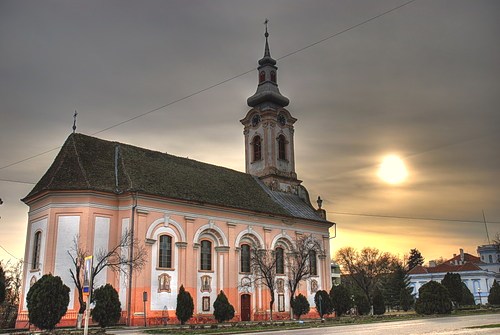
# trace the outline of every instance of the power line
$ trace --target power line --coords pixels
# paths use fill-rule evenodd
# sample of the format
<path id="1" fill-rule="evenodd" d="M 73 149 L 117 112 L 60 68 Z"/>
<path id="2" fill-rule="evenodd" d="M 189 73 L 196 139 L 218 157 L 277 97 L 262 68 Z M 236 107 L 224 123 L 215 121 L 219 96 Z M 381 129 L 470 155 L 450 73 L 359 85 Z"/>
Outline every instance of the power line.
<path id="1" fill-rule="evenodd" d="M 328 212 L 329 214 L 348 215 L 352 216 L 375 217 L 383 218 L 400 219 L 416 220 L 425 221 L 434 221 L 451 222 L 474 223 L 479 223 L 483 224 L 485 222 L 482 220 L 456 219 L 444 218 L 426 217 L 404 216 L 389 215 L 373 214 L 361 213 L 347 212 L 343 212 L 336 211 L 332 212 Z M 500 224 L 500 221 L 489 221 L 486 223 Z"/>
<path id="2" fill-rule="evenodd" d="M 1 245 L 0 246 L 1 250 L 2 249 L 8 254 L 12 257 L 18 260 L 22 260 L 21 259 L 15 256 L 6 249 Z"/>
<path id="3" fill-rule="evenodd" d="M 334 34 L 317 41 L 304 47 L 289 53 L 281 57 L 277 58 L 278 61 L 285 58 L 303 51 L 323 42 L 324 42 L 341 34 L 347 32 L 367 23 L 387 14 L 397 10 L 414 2 L 418 0 L 412 0 L 407 2 L 386 11 L 370 18 L 366 20 L 354 25 L 347 28 Z"/>
<path id="4" fill-rule="evenodd" d="M 194 92 L 178 99 L 172 101 L 166 104 L 130 118 L 105 128 L 94 133 L 92 135 L 98 134 L 114 128 L 137 119 L 185 100 L 238 78 L 256 70 L 258 68 L 253 68 L 243 72 L 234 76 L 225 79 L 200 90 Z M 356 28 L 372 21 L 397 10 L 418 0 L 411 0 L 407 2 L 371 17 L 370 18 L 317 41 L 277 58 L 279 60 L 287 58 L 324 42 Z M 0 170 L 13 166 L 26 161 L 40 156 L 61 148 L 61 146 L 57 147 L 12 163 L 1 167 Z"/>
<path id="5" fill-rule="evenodd" d="M 0 178 L 0 181 L 6 182 L 19 183 L 34 185 L 36 184 L 35 182 L 31 182 L 19 180 L 15 180 L 11 179 Z"/>

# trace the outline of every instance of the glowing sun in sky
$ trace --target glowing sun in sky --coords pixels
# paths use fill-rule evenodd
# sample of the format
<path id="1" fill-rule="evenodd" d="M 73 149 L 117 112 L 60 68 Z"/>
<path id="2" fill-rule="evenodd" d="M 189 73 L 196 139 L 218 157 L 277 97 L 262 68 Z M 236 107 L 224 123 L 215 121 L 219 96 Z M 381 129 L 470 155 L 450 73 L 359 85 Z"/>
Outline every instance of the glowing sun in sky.
<path id="1" fill-rule="evenodd" d="M 408 174 L 406 167 L 402 159 L 396 155 L 388 155 L 383 158 L 382 162 L 379 167 L 378 174 L 379 178 L 386 182 L 390 184 L 398 184 L 403 182 L 407 178 Z"/>

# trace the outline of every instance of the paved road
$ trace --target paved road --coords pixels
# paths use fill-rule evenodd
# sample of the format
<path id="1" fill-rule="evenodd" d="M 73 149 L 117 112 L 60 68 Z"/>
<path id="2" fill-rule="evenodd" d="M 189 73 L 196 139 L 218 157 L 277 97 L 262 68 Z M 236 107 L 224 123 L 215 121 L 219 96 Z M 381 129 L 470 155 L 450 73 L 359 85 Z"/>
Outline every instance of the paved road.
<path id="1" fill-rule="evenodd" d="M 457 317 L 451 317 L 390 322 L 384 323 L 374 323 L 362 325 L 351 325 L 330 327 L 309 329 L 303 329 L 280 331 L 252 333 L 250 334 L 269 335 L 276 335 L 280 334 L 295 335 L 328 335 L 332 334 L 337 335 L 433 335 L 481 335 L 500 334 L 500 328 L 486 329 L 464 329 L 467 327 L 500 323 L 500 314 L 490 314 L 488 315 L 481 315 Z"/>
<path id="2" fill-rule="evenodd" d="M 500 334 L 500 328 L 486 329 L 465 329 L 467 327 L 500 323 L 500 314 L 489 314 L 487 315 L 482 315 L 455 317 L 445 317 L 404 321 L 400 321 L 381 323 L 375 323 L 360 325 L 352 325 L 290 330 L 249 333 L 245 334 L 268 335 L 362 335 L 485 335 Z M 138 327 L 131 327 L 122 329 L 108 330 L 107 333 L 117 335 L 135 335 L 142 334 L 142 328 Z"/>

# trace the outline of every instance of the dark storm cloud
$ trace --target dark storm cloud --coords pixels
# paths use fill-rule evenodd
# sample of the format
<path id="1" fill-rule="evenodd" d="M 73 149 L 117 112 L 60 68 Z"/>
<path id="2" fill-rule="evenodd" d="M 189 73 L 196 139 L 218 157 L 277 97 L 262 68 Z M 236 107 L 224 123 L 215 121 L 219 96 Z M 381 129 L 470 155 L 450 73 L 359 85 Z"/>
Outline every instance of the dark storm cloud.
<path id="1" fill-rule="evenodd" d="M 314 200 L 320 193 L 331 216 L 346 233 L 341 233 L 332 246 L 368 244 L 374 232 L 405 235 L 405 228 L 429 227 L 429 222 L 407 223 L 334 215 L 335 211 L 371 212 L 384 214 L 474 218 L 484 209 L 492 221 L 500 221 L 498 205 L 500 160 L 499 152 L 500 58 L 498 1 L 422 1 L 417 1 L 341 35 L 278 61 L 280 91 L 292 100 L 288 110 L 298 119 L 295 135 L 297 171 Z M 90 134 L 172 102 L 254 68 L 263 53 L 263 20 L 269 17 L 271 55 L 279 58 L 404 3 L 396 0 L 376 1 L 56 1 L 1 1 L 0 6 L 0 167 L 60 145 L 71 131 L 73 111 L 78 110 L 78 131 Z M 244 164 L 242 127 L 239 121 L 247 113 L 246 98 L 256 91 L 257 72 L 251 72 L 207 91 L 102 133 L 97 136 L 243 170 Z M 29 190 L 30 186 L 1 182 L 0 197 L 9 200 L 1 207 L 2 231 L 16 231 L 19 239 L 0 240 L 13 250 L 24 241 L 27 208 L 18 202 Z M 393 188 L 376 179 L 376 170 L 382 155 L 396 152 L 406 159 L 410 175 L 407 183 Z M 57 151 L 0 171 L 0 177 L 35 181 L 46 171 Z M 433 222 L 432 227 L 436 237 L 443 238 L 452 229 L 459 247 L 471 248 L 483 242 L 483 234 L 474 226 Z M 425 236 L 416 235 L 414 240 L 426 245 Z M 395 248 L 411 248 L 397 240 Z M 448 251 L 436 247 L 435 257 Z"/>

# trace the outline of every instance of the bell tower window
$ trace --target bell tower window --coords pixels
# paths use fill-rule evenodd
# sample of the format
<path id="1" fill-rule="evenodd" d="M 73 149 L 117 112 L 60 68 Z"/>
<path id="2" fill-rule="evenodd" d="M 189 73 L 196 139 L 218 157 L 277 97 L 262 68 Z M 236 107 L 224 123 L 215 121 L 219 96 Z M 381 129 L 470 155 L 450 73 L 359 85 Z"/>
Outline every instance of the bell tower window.
<path id="1" fill-rule="evenodd" d="M 274 83 L 276 83 L 276 73 L 275 71 L 271 71 L 270 76 L 271 74 L 271 81 Z"/>
<path id="2" fill-rule="evenodd" d="M 286 140 L 284 135 L 280 135 L 278 138 L 278 158 L 281 160 L 286 160 Z"/>
<path id="3" fill-rule="evenodd" d="M 253 161 L 260 161 L 262 158 L 262 141 L 260 137 L 261 136 L 256 136 L 253 141 Z"/>
<path id="4" fill-rule="evenodd" d="M 264 71 L 260 71 L 259 76 L 259 83 L 261 83 L 265 81 L 265 73 Z"/>

